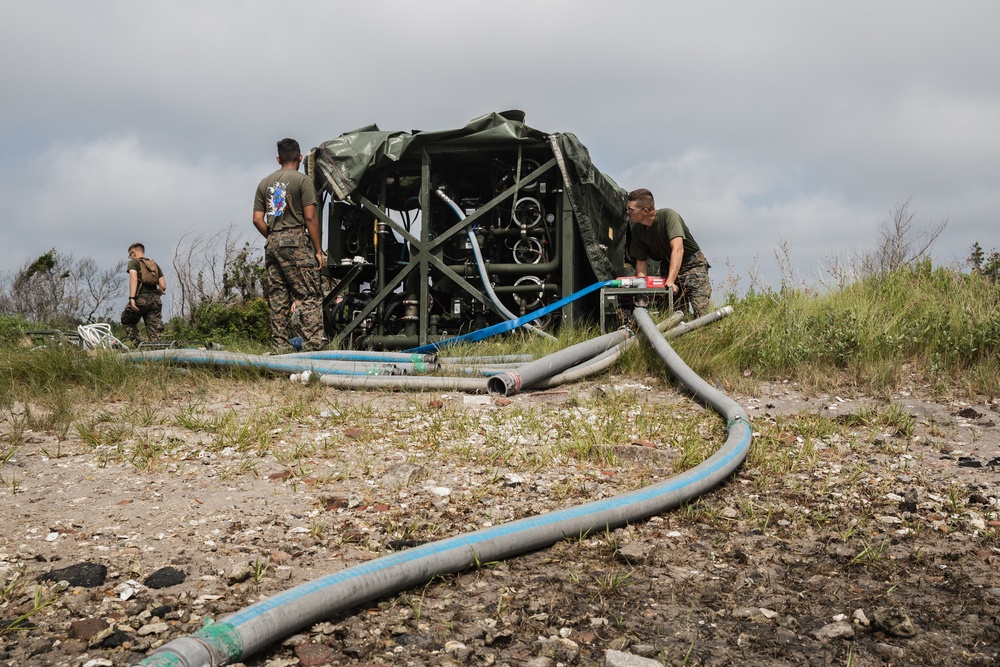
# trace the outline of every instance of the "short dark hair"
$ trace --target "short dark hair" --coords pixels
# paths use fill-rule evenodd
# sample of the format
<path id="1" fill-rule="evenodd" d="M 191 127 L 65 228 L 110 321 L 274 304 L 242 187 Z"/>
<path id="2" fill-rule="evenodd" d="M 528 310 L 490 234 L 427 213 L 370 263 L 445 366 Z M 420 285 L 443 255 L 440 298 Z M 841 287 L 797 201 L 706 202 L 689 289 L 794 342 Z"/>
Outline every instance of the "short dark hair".
<path id="1" fill-rule="evenodd" d="M 137 248 L 144 253 L 144 245 L 141 243 L 138 242 L 131 244 L 128 249 L 129 252 L 133 251 L 132 250 Z"/>
<path id="2" fill-rule="evenodd" d="M 301 154 L 300 144 L 296 140 L 289 138 L 285 138 L 277 142 L 277 148 L 278 156 L 282 164 L 295 161 Z"/>
<path id="3" fill-rule="evenodd" d="M 640 188 L 630 192 L 627 196 L 627 201 L 633 201 L 641 207 L 644 208 L 655 208 L 654 198 L 650 190 L 644 188 Z"/>

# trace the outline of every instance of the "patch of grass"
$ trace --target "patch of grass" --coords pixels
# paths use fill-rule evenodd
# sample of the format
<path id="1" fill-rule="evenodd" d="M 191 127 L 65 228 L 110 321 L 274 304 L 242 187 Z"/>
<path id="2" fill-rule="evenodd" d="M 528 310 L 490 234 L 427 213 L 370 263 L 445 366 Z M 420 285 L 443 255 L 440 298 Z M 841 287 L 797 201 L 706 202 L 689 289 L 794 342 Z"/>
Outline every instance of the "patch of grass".
<path id="1" fill-rule="evenodd" d="M 632 577 L 635 571 L 634 569 L 626 571 L 618 567 L 614 567 L 603 574 L 597 575 L 594 578 L 600 590 L 607 593 L 613 592 L 626 587 L 630 585 Z"/>
<path id="2" fill-rule="evenodd" d="M 879 542 L 870 542 L 862 537 L 862 549 L 851 561 L 852 564 L 863 564 L 868 565 L 877 564 L 881 562 L 885 559 L 889 544 L 888 537 Z"/>
<path id="3" fill-rule="evenodd" d="M 784 378 L 796 380 L 806 388 L 848 387 L 884 398 L 905 383 L 917 382 L 938 386 L 943 394 L 957 391 L 989 395 L 994 388 L 1000 350 L 1000 291 L 981 275 L 959 273 L 947 267 L 933 267 L 929 261 L 905 266 L 887 274 L 855 282 L 837 289 L 821 292 L 804 288 L 749 293 L 743 299 L 733 299 L 734 314 L 710 327 L 693 332 L 673 342 L 675 349 L 695 371 L 729 387 L 740 385 L 747 376 L 761 380 Z"/>
<path id="4" fill-rule="evenodd" d="M 35 586 L 34 592 L 29 596 L 30 607 L 24 612 L 14 618 L 6 620 L 4 624 L 0 624 L 0 637 L 8 633 L 30 631 L 30 626 L 25 624 L 29 619 L 56 602 L 57 598 L 53 592 L 47 587 L 39 584 Z M 22 597 L 26 594 L 28 581 L 24 566 L 19 566 L 15 572 L 5 581 L 0 589 L 0 607 L 5 607 Z"/>

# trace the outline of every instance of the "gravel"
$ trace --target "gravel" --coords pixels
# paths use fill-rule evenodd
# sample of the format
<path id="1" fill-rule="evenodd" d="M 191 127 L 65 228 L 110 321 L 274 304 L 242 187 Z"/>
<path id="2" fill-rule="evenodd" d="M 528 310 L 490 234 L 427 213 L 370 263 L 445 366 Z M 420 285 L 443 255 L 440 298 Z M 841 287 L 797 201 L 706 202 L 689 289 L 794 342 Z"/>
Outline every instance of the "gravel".
<path id="1" fill-rule="evenodd" d="M 367 604 L 306 629 L 247 659 L 245 665 L 608 665 L 988 665 L 998 663 L 1000 484 L 1000 414 L 996 401 L 950 402 L 908 391 L 891 400 L 916 417 L 913 432 L 900 434 L 876 425 L 814 430 L 803 414 L 837 424 L 877 403 L 872 398 L 806 394 L 792 384 L 774 384 L 755 397 L 734 396 L 748 411 L 759 438 L 784 453 L 814 448 L 815 456 L 777 476 L 754 460 L 696 503 L 619 531 L 575 538 L 510 561 L 485 564 Z M 121 447 L 159 446 L 161 455 L 125 461 L 111 444 L 95 446 L 72 429 L 64 436 L 34 430 L 1 468 L 0 580 L 6 589 L 0 607 L 0 638 L 0 665 L 128 666 L 159 645 L 294 585 L 418 544 L 629 490 L 671 476 L 681 453 L 668 441 L 645 437 L 605 443 L 588 457 L 549 454 L 552 442 L 569 437 L 593 401 L 616 400 L 621 387 L 640 399 L 636 409 L 710 420 L 704 409 L 655 378 L 611 377 L 566 388 L 518 395 L 502 402 L 442 393 L 400 394 L 341 392 L 264 380 L 229 383 L 225 392 L 197 399 L 202 420 L 230 413 L 250 422 L 266 406 L 288 406 L 264 454 L 244 442 L 218 448 L 218 434 L 178 420 L 194 400 L 180 391 L 167 397 L 153 423 L 138 429 Z M 77 418 L 126 414 L 132 405 L 112 404 L 83 408 Z M 0 424 L 0 437 L 12 433 L 17 407 Z M 721 444 L 723 430 L 715 425 L 704 436 Z"/>

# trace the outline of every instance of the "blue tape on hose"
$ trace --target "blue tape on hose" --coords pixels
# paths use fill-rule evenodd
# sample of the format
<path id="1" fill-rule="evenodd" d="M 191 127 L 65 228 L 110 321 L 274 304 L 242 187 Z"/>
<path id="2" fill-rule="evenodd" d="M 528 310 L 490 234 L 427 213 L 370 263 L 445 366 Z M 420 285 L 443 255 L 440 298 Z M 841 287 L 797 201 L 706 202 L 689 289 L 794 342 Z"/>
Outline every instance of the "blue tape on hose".
<path id="1" fill-rule="evenodd" d="M 477 342 L 489 337 L 510 331 L 529 323 L 565 306 L 580 298 L 597 290 L 611 285 L 617 282 L 616 280 L 608 280 L 593 284 L 549 305 L 513 320 L 509 320 L 466 334 L 406 350 L 407 352 L 424 354 L 433 352 L 441 348 L 463 342 Z"/>

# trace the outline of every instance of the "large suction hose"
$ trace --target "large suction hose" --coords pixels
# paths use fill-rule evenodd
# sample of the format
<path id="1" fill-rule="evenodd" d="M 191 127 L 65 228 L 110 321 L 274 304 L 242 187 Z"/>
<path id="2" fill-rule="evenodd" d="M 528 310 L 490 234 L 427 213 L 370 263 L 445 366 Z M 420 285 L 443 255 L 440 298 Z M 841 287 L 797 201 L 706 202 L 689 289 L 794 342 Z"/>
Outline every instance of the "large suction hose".
<path id="1" fill-rule="evenodd" d="M 651 486 L 609 498 L 473 532 L 375 559 L 296 587 L 241 610 L 191 635 L 170 641 L 137 664 L 149 667 L 216 667 L 236 662 L 296 631 L 361 604 L 423 583 L 437 576 L 464 570 L 475 563 L 500 560 L 548 546 L 562 539 L 611 530 L 659 514 L 711 489 L 735 471 L 749 451 L 752 431 L 743 408 L 702 380 L 673 352 L 644 309 L 637 309 L 635 316 L 645 334 L 670 369 L 691 392 L 708 403 L 727 420 L 728 439 L 718 451 L 695 468 Z"/>
<path id="2" fill-rule="evenodd" d="M 490 393 L 510 396 L 543 380 L 594 357 L 617 345 L 628 338 L 632 333 L 627 329 L 623 329 L 574 345 L 522 366 L 516 370 L 496 375 L 489 379 L 488 386 Z"/>
<path id="3" fill-rule="evenodd" d="M 596 356 L 552 376 L 541 380 L 532 386 L 536 389 L 545 389 L 555 387 L 568 382 L 572 382 L 601 372 L 611 367 L 620 357 L 624 351 L 639 339 L 632 337 Z M 683 318 L 683 313 L 675 312 L 658 325 L 657 329 L 662 332 L 670 329 Z"/>
<path id="4" fill-rule="evenodd" d="M 337 375 L 320 375 L 319 381 L 324 384 L 338 388 L 365 390 L 379 389 L 392 390 L 439 391 L 457 391 L 483 394 L 487 393 L 487 378 L 462 377 L 422 376 L 406 376 L 402 375 L 388 376 L 359 376 Z"/>

